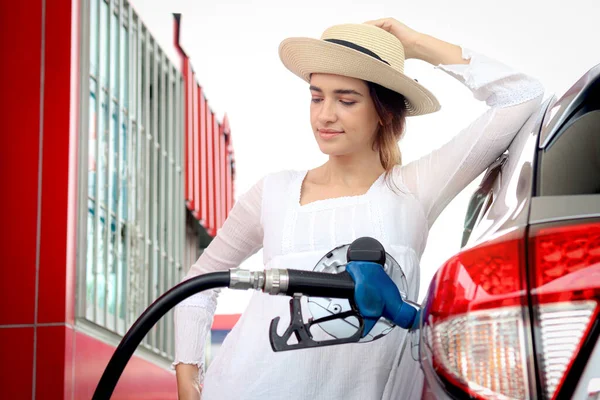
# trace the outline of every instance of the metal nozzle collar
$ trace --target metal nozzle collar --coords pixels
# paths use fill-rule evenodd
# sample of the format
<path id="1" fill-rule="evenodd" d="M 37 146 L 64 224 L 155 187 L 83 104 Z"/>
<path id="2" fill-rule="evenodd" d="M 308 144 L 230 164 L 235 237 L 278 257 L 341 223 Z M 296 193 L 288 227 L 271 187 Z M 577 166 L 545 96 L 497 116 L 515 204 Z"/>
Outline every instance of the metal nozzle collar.
<path id="1" fill-rule="evenodd" d="M 236 289 L 240 290 L 249 289 L 262 290 L 265 284 L 265 275 L 263 271 L 253 271 L 241 269 L 235 268 L 237 269 L 230 269 L 230 283 L 229 287 L 232 289 Z"/>
<path id="2" fill-rule="evenodd" d="M 265 281 L 264 292 L 273 295 L 281 294 L 285 294 L 289 286 L 289 277 L 287 269 L 271 269 L 266 271 L 265 272 Z"/>

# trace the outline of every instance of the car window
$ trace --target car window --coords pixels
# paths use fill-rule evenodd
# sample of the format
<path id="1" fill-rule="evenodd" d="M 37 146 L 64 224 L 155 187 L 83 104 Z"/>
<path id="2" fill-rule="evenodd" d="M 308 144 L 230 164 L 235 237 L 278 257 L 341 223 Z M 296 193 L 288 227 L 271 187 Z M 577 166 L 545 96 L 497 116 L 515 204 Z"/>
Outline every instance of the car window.
<path id="1" fill-rule="evenodd" d="M 538 195 L 543 196 L 578 195 L 600 194 L 600 110 L 583 109 L 572 117 L 555 137 L 551 143 L 540 153 L 540 161 L 538 171 Z"/>

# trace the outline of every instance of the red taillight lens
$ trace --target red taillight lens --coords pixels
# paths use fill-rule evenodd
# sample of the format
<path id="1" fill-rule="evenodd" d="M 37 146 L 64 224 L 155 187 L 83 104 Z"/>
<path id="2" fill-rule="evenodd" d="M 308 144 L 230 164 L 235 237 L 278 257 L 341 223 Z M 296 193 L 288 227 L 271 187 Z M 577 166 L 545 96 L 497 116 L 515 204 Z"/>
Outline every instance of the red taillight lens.
<path id="1" fill-rule="evenodd" d="M 464 251 L 449 260 L 436 274 L 429 293 L 424 329 L 435 372 L 453 385 L 476 398 L 521 399 L 529 398 L 527 378 L 523 308 L 527 300 L 523 273 L 525 239 L 523 232 L 513 232 L 485 244 Z"/>
<path id="2" fill-rule="evenodd" d="M 562 226 L 540 226 L 531 229 L 531 259 L 535 268 L 532 292 L 534 307 L 534 320 L 538 329 L 538 336 L 541 348 L 537 350 L 541 356 L 539 362 L 543 379 L 542 385 L 544 389 L 546 398 L 553 399 L 559 391 L 563 381 L 579 351 L 583 339 L 587 337 L 592 322 L 596 318 L 600 296 L 600 222 L 580 224 L 561 223 Z"/>
<path id="3" fill-rule="evenodd" d="M 527 273 L 531 281 L 531 295 L 536 333 L 536 345 L 543 382 L 544 397 L 551 400 L 555 397 L 598 313 L 598 303 L 600 299 L 600 222 L 577 224 L 570 222 L 555 226 L 536 226 L 531 228 L 528 263 L 525 258 L 526 241 L 523 232 L 514 232 L 457 254 L 442 266 L 432 281 L 424 316 L 424 336 L 435 372 L 447 382 L 473 397 L 483 399 L 526 399 L 535 395 L 529 391 L 529 375 L 526 361 L 531 354 L 529 344 L 532 334 L 525 322 L 529 321 Z"/>

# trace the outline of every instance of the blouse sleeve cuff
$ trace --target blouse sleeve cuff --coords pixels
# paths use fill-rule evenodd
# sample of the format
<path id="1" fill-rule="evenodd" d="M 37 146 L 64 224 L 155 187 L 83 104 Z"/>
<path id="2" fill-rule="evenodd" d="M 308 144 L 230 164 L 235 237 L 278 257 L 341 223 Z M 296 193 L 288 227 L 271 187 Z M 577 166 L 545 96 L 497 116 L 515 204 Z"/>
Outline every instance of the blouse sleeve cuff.
<path id="1" fill-rule="evenodd" d="M 207 335 L 210 330 L 212 322 L 212 315 L 205 310 L 204 308 L 180 304 L 175 309 L 175 356 L 172 364 L 172 368 L 179 364 L 187 364 L 196 365 L 199 369 L 199 380 L 202 384 L 204 375 L 204 351 Z"/>
<path id="2" fill-rule="evenodd" d="M 441 69 L 467 86 L 477 100 L 485 100 L 489 106 L 504 107 L 519 104 L 537 97 L 543 93 L 543 87 L 538 81 L 498 61 L 484 55 L 461 46 L 463 59 L 471 61 L 467 64 L 454 64 L 448 65 L 440 64 L 436 68 Z"/>

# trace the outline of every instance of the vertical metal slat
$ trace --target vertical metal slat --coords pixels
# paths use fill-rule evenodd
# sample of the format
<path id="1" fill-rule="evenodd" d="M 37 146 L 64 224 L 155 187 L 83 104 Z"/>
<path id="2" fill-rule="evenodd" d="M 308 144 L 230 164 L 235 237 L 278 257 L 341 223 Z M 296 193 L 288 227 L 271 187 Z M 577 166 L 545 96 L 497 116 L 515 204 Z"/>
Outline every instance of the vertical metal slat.
<path id="1" fill-rule="evenodd" d="M 158 290 L 157 297 L 164 293 L 165 281 L 164 277 L 166 254 L 164 229 L 166 220 L 165 219 L 166 210 L 165 201 L 166 151 L 167 153 L 166 142 L 166 92 L 167 83 L 165 77 L 165 70 L 166 58 L 163 51 L 159 59 L 160 87 L 160 92 L 159 96 L 160 104 L 159 149 L 159 159 L 160 165 L 159 172 L 158 199 L 159 197 L 158 208 L 158 225 L 159 255 L 158 276 Z M 159 322 L 158 329 L 158 342 L 157 347 L 164 352 L 164 333 L 166 318 Z"/>
<path id="2" fill-rule="evenodd" d="M 78 274 L 77 285 L 77 292 L 76 317 L 85 317 L 87 306 L 87 254 L 90 249 L 87 242 L 88 232 L 89 176 L 89 130 L 90 68 L 90 55 L 91 47 L 90 42 L 91 34 L 90 30 L 91 6 L 89 2 L 82 2 L 80 9 L 81 27 L 80 58 L 79 62 L 80 86 L 80 99 L 79 110 L 80 116 L 78 129 L 80 139 L 79 143 L 78 162 L 79 167 L 78 180 L 78 232 L 77 243 L 82 243 L 84 251 L 78 252 L 77 261 L 77 270 Z"/>
<path id="3" fill-rule="evenodd" d="M 144 285 L 143 302 L 141 302 L 140 313 L 147 307 L 147 303 L 150 290 L 149 282 L 151 274 L 151 250 L 150 227 L 150 212 L 151 208 L 150 187 L 150 162 L 151 140 L 152 138 L 150 130 L 150 74 L 151 70 L 150 65 L 151 58 L 150 35 L 147 29 L 144 30 L 145 36 L 145 84 L 146 93 L 145 104 L 145 124 L 144 128 L 145 136 L 144 144 L 145 148 L 145 153 L 144 162 L 145 166 L 144 182 L 144 200 L 145 212 L 143 237 L 144 235 Z M 148 334 L 144 339 L 144 344 L 149 344 Z"/>
<path id="4" fill-rule="evenodd" d="M 185 224 L 185 217 L 179 213 L 180 207 L 184 207 L 184 195 L 183 182 L 181 179 L 180 172 L 182 168 L 181 163 L 182 150 L 183 148 L 180 141 L 183 141 L 184 136 L 183 129 L 183 120 L 182 116 L 185 113 L 183 105 L 184 103 L 183 98 L 182 87 L 180 79 L 176 76 L 175 81 L 175 107 L 174 111 L 176 128 L 174 132 L 175 140 L 174 154 L 175 160 L 175 186 L 174 193 L 175 197 L 174 208 L 174 243 L 174 269 L 173 274 L 175 283 L 179 283 L 179 269 L 181 242 L 184 240 L 180 233 L 180 227 Z M 174 338 L 171 343 L 172 347 L 172 352 L 174 355 Z"/>
<path id="5" fill-rule="evenodd" d="M 144 83 L 142 79 L 143 73 L 142 74 L 144 51 L 142 44 L 142 25 L 138 16 L 136 19 L 136 69 L 137 73 L 136 80 L 136 150 L 136 167 L 134 172 L 135 194 L 132 199 L 135 203 L 136 227 L 134 255 L 135 269 L 129 276 L 134 281 L 130 286 L 130 295 L 132 303 L 131 312 L 129 316 L 127 326 L 130 327 L 137 317 L 139 308 L 139 303 L 144 266 L 145 254 L 145 243 L 143 233 L 144 216 L 142 208 L 144 191 L 143 182 L 142 163 L 144 162 L 142 149 L 145 147 L 145 141 L 143 135 L 143 129 L 142 112 L 144 99 L 142 93 Z"/>
<path id="6" fill-rule="evenodd" d="M 151 206 L 151 223 L 150 223 L 152 247 L 151 280 L 151 289 L 149 302 L 151 302 L 156 298 L 157 286 L 156 280 L 159 258 L 157 242 L 158 242 L 156 226 L 158 213 L 157 206 L 157 194 L 159 145 L 157 140 L 158 136 L 158 100 L 159 95 L 158 88 L 158 79 L 160 67 L 157 62 L 158 54 L 158 43 L 153 39 L 153 52 L 152 56 L 153 70 L 153 78 L 152 120 L 153 120 L 151 137 L 152 139 L 152 156 L 151 179 L 152 183 Z M 157 326 L 152 329 L 150 336 L 150 343 L 152 347 L 156 347 L 157 339 Z"/>
<path id="7" fill-rule="evenodd" d="M 113 151 L 111 144 L 111 132 L 113 131 L 112 116 L 111 110 L 113 106 L 112 97 L 112 81 L 111 77 L 112 71 L 112 34 L 113 16 L 114 12 L 113 7 L 113 2 L 109 0 L 108 5 L 108 62 L 107 75 L 108 79 L 107 92 L 107 127 L 106 131 L 107 143 L 107 148 L 106 173 L 105 182 L 107 186 L 105 193 L 106 200 L 105 205 L 106 208 L 105 225 L 104 270 L 104 301 L 103 320 L 102 325 L 106 327 L 108 320 L 108 304 L 109 258 L 111 255 L 109 251 L 111 230 L 111 199 L 112 195 L 111 190 L 111 161 L 113 157 L 112 153 Z"/>
<path id="8" fill-rule="evenodd" d="M 126 270 L 125 275 L 125 281 L 122 286 L 123 291 L 122 298 L 124 302 L 123 329 L 128 331 L 128 313 L 130 301 L 130 270 L 134 267 L 131 258 L 132 248 L 131 243 L 133 230 L 136 222 L 133 214 L 135 209 L 133 202 L 135 195 L 134 175 L 136 170 L 134 162 L 134 134 L 133 129 L 135 118 L 134 109 L 137 110 L 137 106 L 132 106 L 136 101 L 137 95 L 135 86 L 137 69 L 136 64 L 137 58 L 134 59 L 134 33 L 132 13 L 132 8 L 127 3 L 127 15 L 128 25 L 127 36 L 128 44 L 128 82 L 129 103 L 127 119 L 127 143 L 126 150 L 127 154 L 126 175 L 126 179 L 128 191 L 127 204 L 128 215 L 125 221 L 125 244 L 124 257 Z"/>
<path id="9" fill-rule="evenodd" d="M 94 227 L 95 230 L 93 258 L 94 266 L 92 269 L 94 275 L 93 294 L 94 303 L 92 309 L 92 318 L 93 322 L 98 323 L 97 309 L 98 305 L 98 279 L 100 268 L 98 261 L 99 259 L 100 223 L 100 184 L 99 176 L 100 154 L 100 139 L 103 134 L 100 130 L 100 122 L 103 116 L 101 114 L 101 105 L 103 93 L 101 77 L 100 54 L 100 49 L 104 41 L 101 35 L 101 15 L 102 9 L 101 7 L 102 1 L 98 0 L 97 5 L 97 27 L 98 43 L 96 57 L 96 62 L 98 73 L 96 83 L 96 115 L 95 124 L 96 146 L 95 152 L 96 170 L 96 180 L 94 210 L 94 216 L 95 220 Z"/>
<path id="10" fill-rule="evenodd" d="M 176 266 L 178 274 L 176 279 L 179 281 L 183 279 L 184 273 L 182 266 L 183 264 L 183 257 L 185 246 L 185 231 L 186 223 L 184 189 L 184 179 L 186 179 L 183 172 L 184 170 L 184 150 L 185 152 L 184 139 L 184 123 L 185 113 L 183 97 L 185 95 L 185 91 L 183 88 L 184 82 L 179 78 L 179 93 L 178 97 L 179 105 L 178 109 L 179 127 L 178 145 L 177 148 L 178 155 L 177 160 L 178 185 L 179 185 L 177 192 L 180 200 L 177 203 L 177 217 L 178 225 L 177 234 L 178 242 L 177 261 Z"/>
<path id="11" fill-rule="evenodd" d="M 174 73 L 173 68 L 169 65 L 168 94 L 168 113 L 169 117 L 168 132 L 168 164 L 167 215 L 171 217 L 168 218 L 167 233 L 167 254 L 168 258 L 167 277 L 167 288 L 171 289 L 174 285 L 173 275 L 174 267 L 173 244 L 173 224 L 174 204 L 175 200 L 174 185 L 175 180 L 174 171 L 174 147 L 176 131 L 175 127 L 174 110 L 174 100 L 175 90 Z M 173 322 L 173 313 L 171 309 L 168 315 L 166 322 L 166 341 L 167 345 L 165 350 L 168 356 L 172 356 L 171 346 L 173 338 L 172 332 Z"/>
<path id="12" fill-rule="evenodd" d="M 118 24 L 116 36 L 116 48 L 115 52 L 117 57 L 116 66 L 118 70 L 115 74 L 117 82 L 114 84 L 118 94 L 116 97 L 117 101 L 115 108 L 117 121 L 116 128 L 115 137 L 117 153 L 116 157 L 115 176 L 116 197 L 115 200 L 116 204 L 115 221 L 115 237 L 114 235 L 115 244 L 113 247 L 113 271 L 115 271 L 114 304 L 115 302 L 114 313 L 114 330 L 118 333 L 119 297 L 120 264 L 119 260 L 120 240 L 119 228 L 121 221 L 121 214 L 119 205 L 121 194 L 120 176 L 121 160 L 121 110 L 124 106 L 123 101 L 123 93 L 121 93 L 121 64 L 124 60 L 121 60 L 121 29 L 123 24 L 122 17 L 122 0 L 118 0 Z"/>

